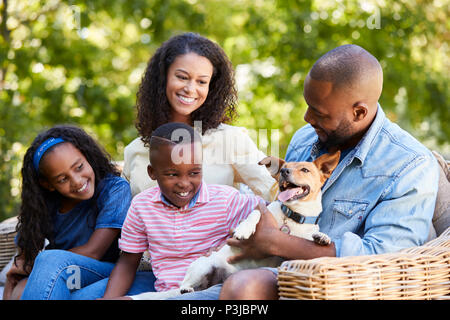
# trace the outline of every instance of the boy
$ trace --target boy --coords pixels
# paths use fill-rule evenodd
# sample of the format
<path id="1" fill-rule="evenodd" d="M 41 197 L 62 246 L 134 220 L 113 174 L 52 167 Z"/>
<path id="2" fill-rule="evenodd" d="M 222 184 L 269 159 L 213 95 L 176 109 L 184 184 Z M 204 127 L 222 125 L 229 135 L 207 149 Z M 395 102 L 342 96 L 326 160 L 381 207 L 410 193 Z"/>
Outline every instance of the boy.
<path id="1" fill-rule="evenodd" d="M 150 144 L 150 163 L 148 173 L 151 179 L 157 180 L 159 186 L 148 189 L 137 195 L 133 200 L 124 223 L 119 244 L 122 254 L 111 274 L 104 296 L 106 299 L 125 295 L 132 283 L 143 252 L 149 249 L 153 272 L 156 278 L 153 289 L 148 287 L 148 291 L 164 291 L 178 287 L 183 278 L 188 267 L 193 261 L 207 253 L 209 249 L 222 245 L 228 237 L 230 229 L 234 228 L 253 211 L 261 199 L 257 196 L 242 194 L 232 187 L 219 185 L 206 185 L 202 180 L 202 147 L 199 134 L 191 127 L 182 123 L 169 123 L 159 127 L 153 132 Z"/>

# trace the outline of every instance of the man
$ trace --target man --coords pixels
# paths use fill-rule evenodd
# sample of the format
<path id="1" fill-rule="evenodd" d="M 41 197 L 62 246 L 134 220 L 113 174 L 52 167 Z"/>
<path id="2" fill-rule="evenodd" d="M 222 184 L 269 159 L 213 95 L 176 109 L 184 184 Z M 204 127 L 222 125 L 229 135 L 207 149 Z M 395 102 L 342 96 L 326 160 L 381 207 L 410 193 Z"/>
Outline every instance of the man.
<path id="1" fill-rule="evenodd" d="M 304 119 L 309 124 L 298 130 L 293 137 L 287 150 L 286 161 L 313 161 L 322 154 L 341 150 L 340 162 L 322 188 L 322 211 L 319 221 L 320 230 L 331 237 L 332 243 L 327 246 L 320 246 L 311 241 L 286 234 L 279 230 L 272 216 L 263 205 L 258 206 L 263 213 L 254 235 L 247 240 L 228 239 L 227 244 L 242 248 L 242 253 L 231 258 L 230 263 L 245 258 L 262 258 L 273 255 L 288 259 L 310 259 L 323 256 L 347 256 L 377 254 L 396 251 L 406 248 L 423 244 L 427 238 L 431 225 L 438 185 L 438 165 L 432 153 L 405 131 L 388 120 L 378 102 L 382 91 L 383 79 L 382 69 L 377 59 L 361 47 L 354 45 L 345 45 L 334 49 L 324 55 L 315 63 L 305 79 L 304 88 L 304 97 L 308 106 Z M 263 268 L 236 272 L 226 280 L 222 288 L 218 285 L 197 293 L 182 295 L 179 299 L 215 299 L 220 295 L 221 299 L 278 299 L 276 269 Z"/>
<path id="2" fill-rule="evenodd" d="M 354 45 L 343 45 L 327 53 L 316 62 L 306 77 L 304 85 L 304 97 L 308 107 L 304 118 L 309 124 L 298 130 L 291 141 L 286 154 L 286 161 L 312 161 L 324 153 L 342 150 L 340 162 L 322 189 L 323 195 L 323 210 L 319 222 L 320 230 L 332 237 L 332 244 L 322 247 L 310 241 L 285 234 L 276 228 L 275 222 L 265 209 L 255 234 L 248 240 L 241 241 L 229 239 L 228 244 L 242 248 L 242 254 L 233 257 L 231 263 L 246 257 L 260 258 L 275 255 L 288 259 L 308 259 L 323 256 L 347 256 L 377 254 L 396 251 L 406 248 L 423 244 L 427 238 L 433 214 L 438 184 L 438 165 L 432 153 L 406 132 L 388 120 L 378 102 L 382 91 L 383 77 L 382 69 L 377 59 L 361 47 Z M 256 269 L 241 271 L 231 276 L 224 284 L 220 295 L 220 299 L 278 299 L 276 270 Z"/>

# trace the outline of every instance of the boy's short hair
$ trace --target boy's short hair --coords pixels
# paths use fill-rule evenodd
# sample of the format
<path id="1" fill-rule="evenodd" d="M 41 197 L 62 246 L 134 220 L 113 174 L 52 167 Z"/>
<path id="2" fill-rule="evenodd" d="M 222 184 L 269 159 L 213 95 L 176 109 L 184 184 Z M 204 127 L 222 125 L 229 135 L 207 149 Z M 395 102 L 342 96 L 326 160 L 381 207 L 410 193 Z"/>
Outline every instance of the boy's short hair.
<path id="1" fill-rule="evenodd" d="M 180 144 L 180 148 L 176 150 L 175 154 L 171 160 L 175 163 L 186 163 L 191 161 L 190 153 L 191 154 L 190 148 L 185 149 L 182 145 L 200 143 L 196 149 L 201 152 L 202 146 L 200 134 L 190 126 L 184 123 L 172 122 L 160 126 L 155 130 L 152 133 L 150 141 L 150 153 L 149 151 L 150 162 L 152 162 L 151 158 L 157 155 L 159 147 L 170 145 L 174 146 Z M 194 151 L 194 163 L 198 164 L 201 163 L 201 153 L 199 157 L 197 152 Z M 187 151 L 181 151 L 182 149 Z"/>
<path id="2" fill-rule="evenodd" d="M 157 144 L 161 144 L 164 140 L 168 143 L 177 144 L 182 144 L 188 143 L 201 142 L 201 137 L 199 133 L 195 131 L 192 127 L 184 123 L 178 122 L 170 122 L 160 126 L 152 132 L 150 143 L 150 149 L 155 146 L 156 140 L 158 140 Z M 160 139 L 153 139 L 158 138 Z"/>

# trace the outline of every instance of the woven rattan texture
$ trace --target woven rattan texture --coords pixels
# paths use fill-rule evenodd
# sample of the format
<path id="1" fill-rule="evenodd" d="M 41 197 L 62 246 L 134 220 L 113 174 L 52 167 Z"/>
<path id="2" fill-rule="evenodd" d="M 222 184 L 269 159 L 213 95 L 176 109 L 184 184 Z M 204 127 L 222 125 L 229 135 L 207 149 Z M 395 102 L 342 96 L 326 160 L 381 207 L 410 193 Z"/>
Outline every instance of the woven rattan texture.
<path id="1" fill-rule="evenodd" d="M 439 237 L 422 246 L 407 249 L 396 253 L 341 258 L 327 257 L 308 260 L 294 260 L 284 262 L 279 268 L 278 282 L 280 299 L 337 299 L 341 300 L 354 299 L 413 300 L 422 299 L 444 299 L 449 298 L 450 292 L 450 227 Z"/>
<path id="2" fill-rule="evenodd" d="M 14 255 L 16 251 L 16 247 L 14 241 L 16 234 L 16 230 L 17 218 L 13 217 L 4 221 L 0 225 L 0 271 L 5 267 Z"/>

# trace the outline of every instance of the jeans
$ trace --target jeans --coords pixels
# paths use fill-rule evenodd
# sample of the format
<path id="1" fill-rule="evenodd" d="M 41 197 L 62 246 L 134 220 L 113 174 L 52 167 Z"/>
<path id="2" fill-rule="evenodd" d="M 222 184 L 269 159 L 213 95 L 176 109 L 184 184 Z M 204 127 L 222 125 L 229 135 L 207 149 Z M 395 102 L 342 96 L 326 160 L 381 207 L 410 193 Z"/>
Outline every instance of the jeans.
<path id="1" fill-rule="evenodd" d="M 37 257 L 21 298 L 24 300 L 90 300 L 102 297 L 105 291 L 109 276 L 115 265 L 112 263 L 100 261 L 64 250 L 47 250 L 40 253 Z M 155 278 L 152 272 L 137 272 L 134 283 L 126 295 L 131 295 L 149 291 L 154 291 L 154 286 Z"/>
<path id="2" fill-rule="evenodd" d="M 171 298 L 167 299 L 169 300 L 218 300 L 223 284 L 218 284 L 204 290 L 192 292 L 193 293 L 187 293 Z M 262 269 L 267 270 L 273 272 L 277 277 L 278 273 L 278 269 L 277 268 L 267 267 L 263 267 L 259 269 Z"/>

